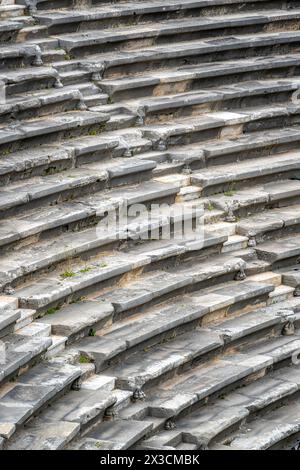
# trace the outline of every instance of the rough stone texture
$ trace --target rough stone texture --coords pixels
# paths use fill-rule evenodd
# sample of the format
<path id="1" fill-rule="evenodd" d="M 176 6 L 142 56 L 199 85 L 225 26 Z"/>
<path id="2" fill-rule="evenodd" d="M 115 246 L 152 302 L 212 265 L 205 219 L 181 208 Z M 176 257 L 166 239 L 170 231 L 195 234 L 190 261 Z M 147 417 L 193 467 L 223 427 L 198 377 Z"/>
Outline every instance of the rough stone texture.
<path id="1" fill-rule="evenodd" d="M 300 430 L 299 389 L 300 261 L 300 134 L 299 77 L 300 9 L 296 1 L 228 0 L 117 1 L 113 2 L 10 0 L 0 5 L 0 95 L 0 158 L 0 449 L 156 450 L 237 449 L 285 448 Z"/>

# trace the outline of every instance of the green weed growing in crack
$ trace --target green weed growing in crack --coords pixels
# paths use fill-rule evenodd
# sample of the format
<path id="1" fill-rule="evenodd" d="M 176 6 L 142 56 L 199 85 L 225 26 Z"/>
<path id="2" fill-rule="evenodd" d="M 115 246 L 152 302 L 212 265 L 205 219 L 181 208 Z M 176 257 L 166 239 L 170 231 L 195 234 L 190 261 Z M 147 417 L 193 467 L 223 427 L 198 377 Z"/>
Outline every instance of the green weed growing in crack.
<path id="1" fill-rule="evenodd" d="M 76 273 L 70 270 L 66 270 L 66 271 L 60 274 L 60 277 L 63 279 L 65 279 L 73 277 L 77 274 Z"/>
<path id="2" fill-rule="evenodd" d="M 50 307 L 52 308 L 48 308 L 45 313 L 45 315 L 51 315 L 56 313 L 59 309 L 59 307 Z"/>
<path id="3" fill-rule="evenodd" d="M 82 364 L 86 364 L 91 363 L 91 359 L 81 354 L 79 358 L 79 363 Z"/>

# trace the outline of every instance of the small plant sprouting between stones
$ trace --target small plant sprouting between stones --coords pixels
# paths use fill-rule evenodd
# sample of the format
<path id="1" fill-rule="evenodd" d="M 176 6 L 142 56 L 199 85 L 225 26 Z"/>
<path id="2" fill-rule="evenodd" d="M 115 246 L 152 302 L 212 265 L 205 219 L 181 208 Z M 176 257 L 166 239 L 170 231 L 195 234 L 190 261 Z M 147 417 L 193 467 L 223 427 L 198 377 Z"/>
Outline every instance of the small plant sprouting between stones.
<path id="1" fill-rule="evenodd" d="M 76 275 L 75 272 L 74 272 L 70 270 L 66 270 L 65 272 L 60 274 L 60 277 L 63 279 L 65 279 L 73 277 Z"/>
<path id="2" fill-rule="evenodd" d="M 90 272 L 93 268 L 94 270 L 94 267 L 92 266 L 87 266 L 83 268 L 79 271 L 79 272 L 83 274 Z"/>
<path id="3" fill-rule="evenodd" d="M 105 124 L 99 124 L 96 129 L 90 129 L 89 133 L 88 131 L 89 136 L 96 136 L 100 134 L 104 131 L 105 127 Z"/>
<path id="4" fill-rule="evenodd" d="M 85 296 L 81 296 L 77 299 L 75 299 L 70 302 L 70 304 L 74 304 L 85 301 L 86 299 L 87 301 L 87 297 Z"/>
<path id="5" fill-rule="evenodd" d="M 47 315 L 51 315 L 56 313 L 59 309 L 59 307 L 51 307 L 50 309 L 49 307 L 45 313 Z"/>
<path id="6" fill-rule="evenodd" d="M 230 189 L 226 191 L 225 190 L 224 194 L 226 197 L 230 197 L 234 196 L 235 192 L 233 189 Z"/>
<path id="7" fill-rule="evenodd" d="M 84 364 L 91 363 L 91 359 L 90 359 L 87 357 L 83 355 L 80 355 L 79 362 L 80 364 Z"/>
<path id="8" fill-rule="evenodd" d="M 92 329 L 89 331 L 89 336 L 92 337 L 94 337 L 96 334 L 96 330 Z"/>
<path id="9" fill-rule="evenodd" d="M 229 197 L 233 197 L 236 191 L 235 190 L 235 186 L 234 188 L 235 184 L 233 183 L 229 186 L 228 190 L 224 191 L 224 196 Z"/>

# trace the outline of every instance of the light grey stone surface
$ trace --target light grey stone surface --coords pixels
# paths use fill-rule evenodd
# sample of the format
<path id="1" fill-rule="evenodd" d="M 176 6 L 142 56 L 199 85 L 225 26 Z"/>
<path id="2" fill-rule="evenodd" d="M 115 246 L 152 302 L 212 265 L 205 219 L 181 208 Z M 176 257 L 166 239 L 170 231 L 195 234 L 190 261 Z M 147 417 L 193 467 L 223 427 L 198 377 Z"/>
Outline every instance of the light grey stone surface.
<path id="1" fill-rule="evenodd" d="M 44 317 L 40 322 L 51 326 L 51 330 L 54 335 L 70 336 L 81 332 L 93 327 L 95 325 L 101 323 L 105 324 L 105 322 L 109 320 L 113 312 L 113 308 L 112 305 L 106 302 L 92 302 L 84 301 L 82 302 L 74 303 L 62 309 Z"/>
<path id="2" fill-rule="evenodd" d="M 21 437 L 16 437 L 11 443 L 8 448 L 10 450 L 58 450 L 63 449 L 66 444 L 73 438 L 75 437 L 79 430 L 79 424 L 75 422 L 61 421 L 53 422 L 45 420 L 42 418 L 37 418 L 34 423 L 30 424 L 25 435 Z"/>
<path id="3" fill-rule="evenodd" d="M 147 434 L 151 430 L 152 426 L 150 423 L 137 421 L 131 421 L 119 420 L 112 423 L 108 422 L 101 424 L 98 429 L 89 433 L 88 437 L 96 440 L 104 441 L 104 447 L 101 448 L 105 451 L 105 442 L 117 444 L 118 446 L 122 446 L 122 449 L 126 449 L 135 443 Z"/>
<path id="4" fill-rule="evenodd" d="M 298 397 L 300 382 L 298 366 L 300 305 L 298 298 L 300 172 L 299 41 L 300 10 L 294 1 L 271 4 L 262 0 L 154 0 L 92 3 L 88 0 L 62 1 L 18 0 L 18 5 L 9 1 L 0 7 L 0 78 L 6 97 L 0 100 L 0 407 L 0 448 L 15 449 L 145 450 L 267 449 L 273 446 L 284 447 L 288 438 L 300 431 Z M 195 209 L 204 209 L 201 241 L 188 236 L 178 240 L 180 214 L 170 215 L 166 203 L 183 210 L 185 220 L 197 224 Z M 125 226 L 100 231 L 107 218 L 115 215 L 120 205 L 143 214 L 130 216 Z M 158 235 L 174 226 L 176 236 L 167 240 Z M 153 211 L 150 220 L 145 206 Z"/>

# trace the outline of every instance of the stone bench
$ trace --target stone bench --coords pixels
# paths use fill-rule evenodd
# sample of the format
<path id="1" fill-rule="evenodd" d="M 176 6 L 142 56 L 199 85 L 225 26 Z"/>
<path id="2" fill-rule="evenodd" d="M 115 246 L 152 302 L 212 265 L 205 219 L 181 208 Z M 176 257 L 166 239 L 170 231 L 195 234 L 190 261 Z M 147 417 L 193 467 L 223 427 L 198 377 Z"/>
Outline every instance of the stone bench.
<path id="1" fill-rule="evenodd" d="M 137 71 L 145 70 L 145 64 L 152 68 L 165 67 L 173 61 L 178 65 L 182 65 L 182 58 L 191 57 L 205 62 L 209 54 L 217 60 L 226 58 L 226 52 L 231 50 L 231 59 L 234 50 L 235 52 L 235 58 L 238 59 L 245 56 L 245 50 L 251 51 L 250 56 L 255 53 L 257 48 L 265 48 L 267 54 L 270 54 L 270 49 L 277 46 L 277 53 L 280 54 L 280 48 L 287 44 L 291 53 L 295 52 L 296 45 L 299 41 L 299 32 L 285 32 L 281 33 L 266 33 L 262 35 L 248 36 L 236 36 L 232 38 L 211 39 L 202 42 L 198 41 L 189 41 L 189 44 L 181 43 L 173 44 L 169 46 L 162 45 L 135 51 L 115 53 L 106 53 L 90 55 L 86 62 L 86 66 L 90 68 L 94 63 L 96 73 L 100 66 L 104 66 L 104 70 L 101 71 L 105 79 L 112 76 L 117 77 L 119 71 L 124 73 L 124 67 L 128 73 Z M 84 60 L 81 64 L 85 65 Z"/>
<path id="2" fill-rule="evenodd" d="M 277 179 L 281 179 L 294 178 L 299 170 L 299 166 L 300 160 L 297 152 L 286 153 L 273 156 L 260 158 L 259 162 L 253 159 L 235 164 L 222 165 L 206 169 L 193 173 L 191 180 L 192 184 L 201 186 L 203 195 L 229 191 L 233 188 L 238 189 L 251 181 L 255 181 L 255 184 L 259 184 L 260 182 L 269 183 Z"/>
<path id="3" fill-rule="evenodd" d="M 166 116 L 172 112 L 178 118 L 182 112 L 185 116 L 196 111 L 200 114 L 207 113 L 210 107 L 215 111 L 218 109 L 233 110 L 237 107 L 240 109 L 251 105 L 251 97 L 256 105 L 258 99 L 260 99 L 262 104 L 270 104 L 275 100 L 279 100 L 281 93 L 289 95 L 300 86 L 297 82 L 279 80 L 269 81 L 247 82 L 237 85 L 218 87 L 202 91 L 194 91 L 172 95 L 166 95 L 156 98 L 126 101 L 127 106 L 132 106 L 137 110 L 138 114 L 144 116 L 145 123 L 153 122 Z M 203 112 L 199 109 L 201 105 L 207 105 Z M 243 104 L 243 100 L 247 105 Z"/>
<path id="4" fill-rule="evenodd" d="M 108 258 L 104 252 L 99 261 L 99 256 L 89 259 L 88 264 L 82 260 L 82 266 L 73 271 L 63 270 L 63 266 L 57 271 L 49 276 L 40 276 L 38 280 L 34 283 L 18 290 L 18 296 L 22 297 L 21 306 L 27 305 L 30 308 L 41 308 L 47 305 L 74 294 L 95 285 L 96 286 L 109 279 L 117 278 L 131 271 L 143 266 L 152 265 L 168 258 L 180 255 L 185 251 L 190 252 L 189 246 L 175 250 L 167 250 L 165 254 L 159 250 L 156 256 L 149 249 L 147 245 L 141 253 L 136 253 L 136 249 L 133 248 L 125 253 L 111 252 Z M 37 261 L 31 263 L 31 266 L 27 264 L 27 268 L 14 271 L 16 276 L 25 275 L 25 271 L 29 272 L 34 271 L 39 268 Z M 230 260 L 226 259 L 223 268 L 225 272 L 230 271 Z M 220 239 L 212 237 L 209 245 L 220 245 Z M 103 244 L 94 231 L 96 247 Z M 235 267 L 235 272 L 240 269 L 240 260 L 232 262 Z M 199 249 L 200 254 L 203 247 L 202 245 L 192 248 L 193 254 Z M 7 270 L 4 274 L 6 284 L 9 280 L 9 273 Z M 60 256 L 56 248 L 53 252 L 53 256 L 57 258 Z M 223 270 L 219 271 L 220 266 L 216 265 L 214 269 L 221 275 Z M 49 264 L 42 250 L 41 254 L 47 265 Z M 82 246 L 82 240 L 79 236 L 79 246 L 84 250 Z M 64 260 L 66 258 L 65 246 L 62 255 Z M 203 271 L 207 274 L 207 270 L 203 265 Z M 88 243 L 87 250 L 93 247 Z M 11 272 L 11 281 L 15 275 Z M 108 240 L 104 239 L 104 245 Z M 224 241 L 224 237 L 220 238 Z"/>
<path id="5" fill-rule="evenodd" d="M 282 207 L 283 212 L 285 207 L 288 208 L 290 203 L 298 202 L 300 194 L 300 182 L 297 180 L 284 180 L 273 183 L 269 183 L 259 186 L 251 186 L 251 188 L 233 190 L 233 194 L 223 194 L 210 196 L 209 199 L 214 208 L 229 212 L 229 207 L 235 216 L 248 216 L 252 214 L 258 213 L 264 209 L 276 206 Z"/>
<path id="6" fill-rule="evenodd" d="M 118 2 L 118 5 L 102 5 L 98 7 L 96 2 L 93 9 L 86 9 L 84 5 L 81 9 L 76 11 L 72 10 L 52 11 L 39 10 L 39 5 L 42 5 L 42 2 L 37 2 L 38 11 L 33 16 L 38 19 L 40 23 L 50 26 L 63 25 L 73 23 L 77 25 L 82 22 L 88 21 L 107 20 L 117 20 L 119 25 L 122 20 L 126 23 L 131 20 L 134 15 L 143 18 L 143 21 L 147 20 L 147 14 L 152 20 L 153 16 L 163 17 L 167 14 L 169 18 L 172 14 L 176 17 L 179 11 L 181 14 L 184 10 L 185 16 L 191 14 L 201 8 L 206 10 L 210 7 L 216 9 L 216 7 L 226 7 L 230 10 L 230 4 L 226 1 L 217 1 L 210 4 L 202 0 L 196 1 L 183 1 L 174 0 L 167 5 L 160 1 L 152 2 L 139 0 L 138 2 Z M 237 5 L 241 2 L 236 0 L 235 4 Z M 258 2 L 262 0 L 255 0 Z"/>
<path id="7" fill-rule="evenodd" d="M 268 289 L 272 289 L 272 286 L 261 285 L 246 282 L 239 285 L 235 283 L 226 287 L 226 295 L 222 294 L 224 288 L 207 289 L 203 291 L 190 293 L 189 297 L 185 296 L 172 300 L 171 305 L 163 305 L 147 312 L 136 315 L 133 321 L 129 320 L 116 325 L 107 332 L 93 338 L 87 338 L 79 343 L 78 347 L 81 353 L 93 358 L 96 364 L 97 370 L 101 370 L 106 364 L 124 356 L 130 354 L 130 350 L 135 351 L 141 348 L 146 349 L 174 337 L 182 332 L 194 329 L 206 317 L 216 316 L 218 311 L 232 311 L 245 308 L 244 303 L 250 310 L 252 300 L 257 303 L 262 302 L 264 295 L 268 293 Z"/>
<path id="8" fill-rule="evenodd" d="M 290 207 L 275 209 L 269 211 L 265 211 L 260 215 L 255 215 L 238 222 L 236 227 L 237 233 L 248 236 L 253 239 L 258 243 L 263 242 L 271 238 L 275 238 L 282 234 L 283 236 L 292 232 L 298 233 L 300 220 L 299 215 L 300 206 L 296 204 Z"/>
<path id="9" fill-rule="evenodd" d="M 297 259 L 300 253 L 299 236 L 293 235 L 295 236 L 280 239 L 280 240 L 266 242 L 257 247 L 256 250 L 259 258 L 262 259 L 267 260 L 272 263 L 274 267 L 278 266 L 279 268 L 284 262 L 286 266 L 288 262 L 288 264 L 293 264 L 293 260 Z"/>
<path id="10" fill-rule="evenodd" d="M 293 400 L 293 398 L 299 389 L 298 368 L 294 366 L 290 368 L 281 368 L 278 375 L 271 372 L 267 376 L 260 379 L 225 395 L 215 403 L 193 412 L 184 417 L 178 419 L 176 423 L 176 430 L 172 432 L 168 431 L 162 431 L 158 433 L 153 437 L 144 441 L 142 446 L 157 446 L 159 443 L 163 448 L 168 445 L 173 445 L 179 441 L 183 441 L 189 443 L 194 443 L 204 449 L 209 448 L 215 449 L 218 442 L 224 442 L 224 437 L 235 429 L 235 435 L 239 434 L 239 429 L 242 425 L 249 427 L 249 423 L 255 413 L 262 411 L 269 406 L 278 403 L 283 399 Z M 230 450 L 230 444 L 227 444 Z M 263 418 L 259 417 L 259 421 Z"/>
<path id="11" fill-rule="evenodd" d="M 290 436 L 295 435 L 300 432 L 300 422 L 298 416 L 298 407 L 296 401 L 281 409 L 277 410 L 267 415 L 267 416 L 248 425 L 247 433 L 241 433 L 232 440 L 228 449 L 237 450 L 266 450 L 273 447 L 277 444 L 281 444 L 281 449 L 285 442 Z"/>
<path id="12" fill-rule="evenodd" d="M 4 246 L 43 232 L 51 231 L 57 228 L 62 228 L 82 223 L 88 227 L 90 221 L 93 226 L 94 219 L 117 209 L 120 204 L 127 204 L 128 208 L 134 204 L 142 204 L 159 203 L 167 201 L 173 203 L 180 188 L 177 184 L 154 182 L 146 182 L 139 185 L 130 186 L 103 191 L 97 195 L 97 193 L 91 195 L 78 197 L 70 202 L 62 203 L 58 205 L 42 207 L 28 211 L 25 215 L 21 214 L 19 216 L 3 219 L 1 226 L 0 246 Z M 69 157 L 69 154 L 62 153 L 62 157 Z M 59 153 L 55 154 L 60 157 Z"/>
<path id="13" fill-rule="evenodd" d="M 14 145 L 16 149 L 25 148 L 32 144 L 32 139 L 36 138 L 45 139 L 46 135 L 49 143 L 57 140 L 61 136 L 68 134 L 68 136 L 72 136 L 72 131 L 74 136 L 84 129 L 88 130 L 94 126 L 100 128 L 109 120 L 109 117 L 102 113 L 95 113 L 83 111 L 79 111 L 75 112 L 71 112 L 60 115 L 52 116 L 47 119 L 46 118 L 29 121 L 22 121 L 14 126 L 2 126 L 0 129 L 0 144 L 2 148 L 4 144 L 9 147 Z"/>
<path id="14" fill-rule="evenodd" d="M 235 355 L 228 355 L 222 359 L 194 368 L 186 374 L 182 374 L 175 379 L 171 379 L 172 384 L 171 389 L 167 381 L 156 390 L 149 404 L 151 415 L 169 418 L 177 415 L 192 405 L 211 396 L 216 396 L 221 393 L 224 394 L 226 389 L 243 384 L 243 380 L 248 377 L 247 383 L 250 383 L 250 377 L 259 372 L 263 372 L 273 364 L 282 361 L 290 357 L 296 351 L 299 346 L 299 339 L 287 338 L 278 338 L 269 343 L 269 347 L 264 350 L 258 346 L 253 346 L 251 352 L 244 351 Z"/>
<path id="15" fill-rule="evenodd" d="M 216 86 L 221 86 L 250 80 L 260 78 L 266 79 L 271 72 L 273 78 L 282 79 L 281 69 L 288 70 L 293 75 L 292 70 L 300 64 L 300 56 L 294 53 L 289 55 L 276 56 L 251 57 L 246 60 L 240 59 L 233 61 L 217 62 L 198 65 L 182 66 L 165 70 L 153 71 L 150 75 L 147 71 L 143 74 L 126 77 L 106 78 L 99 81 L 99 86 L 111 96 L 115 101 L 121 99 L 134 99 L 138 93 L 144 96 L 160 94 L 162 96 L 180 90 L 187 91 L 191 88 L 194 90 L 210 87 L 212 83 Z"/>
<path id="16" fill-rule="evenodd" d="M 154 24 L 136 25 L 135 28 L 118 28 L 118 32 L 107 29 L 97 30 L 89 30 L 65 34 L 57 34 L 56 38 L 59 40 L 60 47 L 74 54 L 80 54 L 80 50 L 87 51 L 91 53 L 95 50 L 105 51 L 108 44 L 115 43 L 118 45 L 124 41 L 130 45 L 132 40 L 135 49 L 139 43 L 139 39 L 149 38 L 150 45 L 164 42 L 160 39 L 165 36 L 172 40 L 180 41 L 182 35 L 184 41 L 188 34 L 190 41 L 198 38 L 203 40 L 204 32 L 208 30 L 211 31 L 221 29 L 229 30 L 236 28 L 243 28 L 252 26 L 258 28 L 263 31 L 263 26 L 272 24 L 272 31 L 276 30 L 276 22 L 289 22 L 289 20 L 299 21 L 299 11 L 295 10 L 283 12 L 279 10 L 265 16 L 259 13 L 249 13 L 219 18 L 213 17 L 208 17 L 197 19 L 186 19 L 162 21 Z M 222 45 L 222 38 L 219 43 Z"/>
<path id="17" fill-rule="evenodd" d="M 66 364 L 64 365 L 54 363 L 50 364 L 44 364 L 38 365 L 33 368 L 24 376 L 20 377 L 12 389 L 1 397 L 0 410 L 0 421 L 5 427 L 4 432 L 0 434 L 7 439 L 29 419 L 32 415 L 38 411 L 60 393 L 69 389 L 72 384 L 80 375 L 80 368 Z"/>
<path id="18" fill-rule="evenodd" d="M 205 145 L 205 141 L 210 141 L 220 139 L 224 137 L 238 137 L 246 133 L 251 141 L 251 132 L 255 132 L 259 128 L 265 125 L 272 128 L 277 127 L 281 120 L 293 123 L 293 106 L 289 111 L 289 106 L 275 104 L 271 107 L 267 108 L 251 108 L 238 111 L 219 111 L 193 117 L 174 119 L 173 121 L 160 124 L 147 125 L 143 127 L 143 134 L 146 138 L 151 139 L 158 150 L 169 148 L 174 145 L 178 146 L 196 143 Z M 298 114 L 298 110 L 294 108 L 295 116 Z M 285 116 L 292 111 L 289 118 Z M 272 126 L 272 120 L 275 124 Z"/>
<path id="19" fill-rule="evenodd" d="M 33 337 L 22 335 L 22 331 L 20 329 L 17 334 L 11 334 L 2 338 L 6 352 L 6 356 L 3 363 L 1 364 L 0 377 L 1 382 L 4 382 L 17 375 L 18 371 L 22 368 L 37 360 L 42 355 L 46 352 L 47 348 L 51 345 L 52 341 L 50 337 Z"/>

